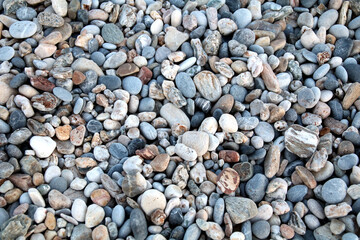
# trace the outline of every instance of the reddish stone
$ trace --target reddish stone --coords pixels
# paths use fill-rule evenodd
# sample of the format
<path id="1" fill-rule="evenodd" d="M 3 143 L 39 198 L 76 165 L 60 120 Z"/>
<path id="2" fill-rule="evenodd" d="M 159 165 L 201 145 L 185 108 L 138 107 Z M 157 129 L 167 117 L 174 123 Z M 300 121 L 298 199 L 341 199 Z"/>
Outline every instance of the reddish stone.
<path id="1" fill-rule="evenodd" d="M 230 194 L 234 192 L 235 192 L 238 187 L 240 182 L 240 178 L 238 174 L 234 169 L 230 168 L 225 168 L 225 169 L 221 171 L 219 175 L 217 177 L 217 185 L 221 191 L 225 193 L 226 194 Z"/>
<path id="2" fill-rule="evenodd" d="M 56 108 L 58 105 L 60 101 L 56 96 L 48 92 L 44 92 L 43 94 L 37 95 L 31 98 L 31 100 L 33 107 L 41 111 L 50 111 Z"/>
<path id="3" fill-rule="evenodd" d="M 29 204 L 28 203 L 24 203 L 20 205 L 14 209 L 13 214 L 14 215 L 25 214 L 29 207 Z"/>
<path id="4" fill-rule="evenodd" d="M 46 92 L 52 92 L 52 91 L 55 86 L 55 84 L 51 82 L 47 79 L 41 76 L 37 76 L 35 77 L 31 77 L 30 80 L 31 85 L 35 88 Z"/>
<path id="5" fill-rule="evenodd" d="M 166 215 L 163 210 L 159 209 L 156 209 L 151 215 L 151 219 L 152 223 L 159 226 L 164 224 L 166 217 Z"/>
<path id="6" fill-rule="evenodd" d="M 70 136 L 70 140 L 73 145 L 77 146 L 81 146 L 83 142 L 85 136 L 86 128 L 84 125 L 81 125 L 76 128 L 72 130 L 71 129 Z"/>
<path id="7" fill-rule="evenodd" d="M 137 155 L 147 160 L 150 160 L 155 158 L 159 154 L 158 147 L 157 149 L 156 145 L 149 145 L 142 149 L 136 150 L 136 155 Z"/>
<path id="8" fill-rule="evenodd" d="M 95 189 L 91 194 L 91 200 L 96 204 L 103 207 L 107 205 L 111 199 L 111 197 L 109 193 L 104 189 Z"/>
<path id="9" fill-rule="evenodd" d="M 152 78 L 153 73 L 152 72 L 150 69 L 144 66 L 140 69 L 139 75 L 138 73 L 138 77 L 142 82 L 143 84 L 147 84 Z"/>
<path id="10" fill-rule="evenodd" d="M 80 125 L 85 125 L 86 123 L 86 121 L 78 114 L 73 114 L 69 116 L 69 118 L 71 125 L 79 126 Z"/>
<path id="11" fill-rule="evenodd" d="M 230 162 L 234 163 L 235 162 L 239 162 L 240 157 L 238 153 L 236 151 L 232 150 L 221 150 L 219 153 L 219 158 L 224 160 L 226 162 Z"/>
<path id="12" fill-rule="evenodd" d="M 74 71 L 73 73 L 72 80 L 75 85 L 78 85 L 84 82 L 86 78 L 86 77 L 82 72 L 78 71 Z"/>
<path id="13" fill-rule="evenodd" d="M 34 187 L 31 176 L 26 174 L 12 174 L 8 179 L 17 187 L 24 191 L 28 191 L 28 189 Z"/>

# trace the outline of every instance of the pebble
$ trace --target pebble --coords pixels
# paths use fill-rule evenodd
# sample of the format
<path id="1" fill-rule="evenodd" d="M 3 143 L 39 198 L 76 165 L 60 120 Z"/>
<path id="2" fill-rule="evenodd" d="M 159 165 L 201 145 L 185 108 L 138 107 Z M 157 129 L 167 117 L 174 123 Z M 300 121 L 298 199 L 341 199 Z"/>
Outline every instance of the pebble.
<path id="1" fill-rule="evenodd" d="M 54 141 L 49 137 L 48 137 L 35 136 L 30 139 L 30 144 L 33 149 L 38 157 L 41 158 L 45 158 L 50 156 L 53 152 L 56 147 L 56 142 Z"/>
<path id="2" fill-rule="evenodd" d="M 15 54 L 15 52 L 13 48 L 6 46 L 5 47 L 1 47 L 0 50 L 0 61 L 7 61 L 11 59 L 12 59 Z"/>
<path id="3" fill-rule="evenodd" d="M 252 16 L 251 12 L 248 9 L 242 8 L 237 10 L 233 13 L 233 20 L 234 20 L 236 24 L 239 29 L 244 28 L 251 22 Z"/>
<path id="4" fill-rule="evenodd" d="M 321 191 L 321 195 L 324 200 L 327 203 L 331 204 L 338 203 L 344 200 L 344 199 L 346 195 L 347 188 L 346 184 L 342 179 L 338 178 L 334 178 L 330 180 L 329 180 L 322 186 Z"/>
<path id="5" fill-rule="evenodd" d="M 360 144 L 359 83 L 360 68 L 357 63 L 359 50 L 360 5 L 356 0 L 342 1 L 338 0 L 262 1 L 205 0 L 191 1 L 172 0 L 163 2 L 146 0 L 79 1 L 3 0 L 0 28 L 3 40 L 0 50 L 0 179 L 0 211 L 1 239 L 188 239 L 357 239 L 356 230 L 359 224 L 359 162 L 357 148 Z"/>
<path id="6" fill-rule="evenodd" d="M 36 33 L 37 29 L 37 27 L 35 23 L 30 21 L 19 21 L 12 24 L 11 25 L 9 29 L 9 32 L 12 37 L 17 39 L 21 39 L 28 38 L 32 36 Z"/>

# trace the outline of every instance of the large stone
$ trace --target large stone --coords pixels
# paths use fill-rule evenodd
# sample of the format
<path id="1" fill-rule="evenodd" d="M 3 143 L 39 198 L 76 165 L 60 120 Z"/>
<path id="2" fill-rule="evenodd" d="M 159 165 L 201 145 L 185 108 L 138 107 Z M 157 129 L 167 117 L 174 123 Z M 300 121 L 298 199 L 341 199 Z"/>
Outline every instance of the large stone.
<path id="1" fill-rule="evenodd" d="M 36 33 L 37 27 L 35 23 L 30 21 L 19 21 L 14 23 L 10 26 L 9 31 L 10 35 L 14 38 L 21 39 L 30 37 Z"/>
<path id="2" fill-rule="evenodd" d="M 167 103 L 160 109 L 160 113 L 161 117 L 165 118 L 171 127 L 177 124 L 185 126 L 188 131 L 190 128 L 190 121 L 189 119 L 183 111 L 171 103 Z"/>
<path id="3" fill-rule="evenodd" d="M 166 200 L 165 195 L 161 192 L 155 189 L 151 189 L 146 191 L 141 195 L 140 200 L 140 205 L 145 214 L 149 216 L 154 211 L 157 209 L 159 209 L 164 210 L 166 206 Z"/>
<path id="4" fill-rule="evenodd" d="M 197 89 L 201 94 L 203 97 L 213 102 L 217 100 L 221 97 L 221 85 L 219 80 L 216 75 L 209 71 L 203 71 L 195 75 L 194 79 L 193 79 Z"/>
<path id="5" fill-rule="evenodd" d="M 204 132 L 194 131 L 188 131 L 182 135 L 182 143 L 189 147 L 190 147 L 195 150 L 198 156 L 202 156 L 203 155 L 207 152 L 209 145 L 209 136 L 208 134 Z"/>
<path id="6" fill-rule="evenodd" d="M 133 197 L 134 197 L 141 194 L 142 193 L 146 190 L 147 183 L 145 178 L 143 177 L 141 173 L 137 172 L 137 173 L 133 175 L 127 174 L 124 179 L 122 183 L 122 189 L 126 196 Z"/>
<path id="7" fill-rule="evenodd" d="M 100 67 L 93 61 L 85 58 L 79 58 L 73 62 L 71 66 L 74 71 L 76 70 L 81 72 L 85 72 L 89 70 L 92 70 L 96 72 L 98 76 L 103 76 L 104 74 Z"/>
<path id="8" fill-rule="evenodd" d="M 27 216 L 23 214 L 19 214 L 11 218 L 2 224 L 1 228 L 1 232 L 0 235 L 2 240 L 13 240 L 26 235 L 26 234 L 28 230 L 31 225 L 32 219 Z"/>
<path id="9" fill-rule="evenodd" d="M 30 145 L 35 152 L 38 158 L 46 158 L 50 156 L 56 147 L 56 142 L 51 139 L 50 137 L 35 136 L 30 139 Z"/>
<path id="10" fill-rule="evenodd" d="M 175 27 L 169 27 L 164 31 L 166 31 L 165 38 L 165 44 L 170 50 L 175 51 L 189 38 L 189 34 L 178 31 Z"/>
<path id="11" fill-rule="evenodd" d="M 302 158 L 307 158 L 311 156 L 315 151 L 319 142 L 319 138 L 317 134 L 314 132 L 302 126 L 295 124 L 294 123 L 285 133 L 285 146 L 287 150 L 293 153 Z"/>
<path id="12" fill-rule="evenodd" d="M 256 204 L 251 200 L 247 198 L 239 197 L 229 197 L 225 199 L 226 206 L 226 210 L 229 214 L 231 219 L 234 224 L 239 224 L 244 222 L 254 217 L 258 214 L 258 210 Z"/>

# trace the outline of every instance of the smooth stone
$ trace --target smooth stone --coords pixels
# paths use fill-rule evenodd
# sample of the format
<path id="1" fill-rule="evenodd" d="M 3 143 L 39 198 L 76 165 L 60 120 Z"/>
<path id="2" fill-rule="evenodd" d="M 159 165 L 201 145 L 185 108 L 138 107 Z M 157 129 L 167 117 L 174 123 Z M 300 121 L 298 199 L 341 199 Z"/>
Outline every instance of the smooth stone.
<path id="1" fill-rule="evenodd" d="M 333 204 L 338 203 L 344 200 L 345 197 L 347 192 L 347 188 L 346 184 L 342 179 L 338 178 L 334 178 L 330 180 L 329 180 L 322 186 L 321 193 L 322 198 L 324 199 L 326 203 Z"/>
<path id="2" fill-rule="evenodd" d="M 359 158 L 356 154 L 352 153 L 354 154 L 350 154 L 342 156 L 337 162 L 337 166 L 342 170 L 346 171 L 351 169 L 359 163 Z"/>
<path id="3" fill-rule="evenodd" d="M 112 91 L 117 89 L 121 88 L 121 81 L 119 77 L 111 75 L 106 75 L 104 76 L 100 76 L 98 80 L 99 85 L 100 84 L 104 84 L 106 87 L 108 89 Z"/>
<path id="4" fill-rule="evenodd" d="M 189 74 L 184 72 L 181 72 L 176 75 L 175 82 L 177 87 L 185 97 L 189 98 L 193 98 L 195 96 L 196 92 L 195 84 L 194 83 Z"/>
<path id="5" fill-rule="evenodd" d="M 186 129 L 190 129 L 190 121 L 189 119 L 183 111 L 171 103 L 167 103 L 160 109 L 160 113 L 161 117 L 165 118 L 171 127 L 177 124 L 182 125 L 186 127 Z"/>
<path id="6" fill-rule="evenodd" d="M 304 185 L 297 185 L 290 188 L 287 193 L 287 199 L 290 201 L 295 203 L 298 202 L 302 201 L 306 194 L 307 194 L 308 188 Z"/>
<path id="7" fill-rule="evenodd" d="M 65 88 L 59 87 L 55 87 L 53 90 L 54 95 L 63 101 L 67 102 L 71 102 L 73 98 L 71 93 L 67 90 Z"/>
<path id="8" fill-rule="evenodd" d="M 250 23 L 252 19 L 252 15 L 250 11 L 249 10 L 245 8 L 242 8 L 237 10 L 233 13 L 232 17 L 239 29 L 244 28 Z"/>
<path id="9" fill-rule="evenodd" d="M 335 9 L 331 9 L 321 14 L 321 15 L 318 20 L 318 27 L 325 27 L 326 31 L 327 30 L 332 26 L 334 25 L 338 18 L 339 14 Z"/>
<path id="10" fill-rule="evenodd" d="M 12 37 L 15 38 L 19 39 L 28 38 L 35 34 L 37 30 L 37 26 L 34 22 L 28 21 L 19 21 L 12 24 L 11 25 L 9 29 L 9 32 Z"/>
<path id="11" fill-rule="evenodd" d="M 275 135 L 275 133 L 274 129 L 269 123 L 265 122 L 260 122 L 255 128 L 254 130 L 256 134 L 257 135 L 261 137 L 264 141 L 265 142 L 270 142 L 274 139 Z"/>
<path id="12" fill-rule="evenodd" d="M 140 240 L 144 240 L 147 236 L 148 235 L 146 218 L 145 217 L 144 213 L 138 208 L 136 208 L 132 210 L 130 216 L 130 224 L 132 232 L 135 238 L 136 239 Z"/>
<path id="13" fill-rule="evenodd" d="M 127 76 L 129 77 L 125 77 L 122 81 L 122 85 L 124 90 L 128 91 L 130 94 L 134 95 L 139 94 L 142 88 L 142 83 L 140 79 L 136 77 L 132 76 Z"/>
<path id="14" fill-rule="evenodd" d="M 46 158 L 50 156 L 56 147 L 56 142 L 54 141 L 49 137 L 37 136 L 33 136 L 30 140 L 30 145 L 35 152 L 38 158 Z"/>
<path id="15" fill-rule="evenodd" d="M 11 57 L 12 59 L 15 53 L 15 51 L 12 47 L 6 46 L 0 48 L 0 61 L 7 61 L 11 59 Z"/>
<path id="16" fill-rule="evenodd" d="M 121 227 L 123 224 L 125 220 L 125 212 L 124 207 L 120 205 L 116 205 L 113 209 L 112 214 L 112 218 L 113 222 L 115 222 L 117 227 Z"/>

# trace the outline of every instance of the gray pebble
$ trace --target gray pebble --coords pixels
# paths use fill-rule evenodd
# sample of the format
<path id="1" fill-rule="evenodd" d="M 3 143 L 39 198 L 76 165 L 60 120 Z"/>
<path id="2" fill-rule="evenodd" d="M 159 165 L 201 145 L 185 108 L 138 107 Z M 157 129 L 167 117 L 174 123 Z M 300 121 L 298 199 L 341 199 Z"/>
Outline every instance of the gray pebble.
<path id="1" fill-rule="evenodd" d="M 342 179 L 338 178 L 334 178 L 330 180 L 329 180 L 322 186 L 321 195 L 325 202 L 331 204 L 333 204 L 341 202 L 345 197 L 347 192 L 347 188 L 346 184 Z"/>

